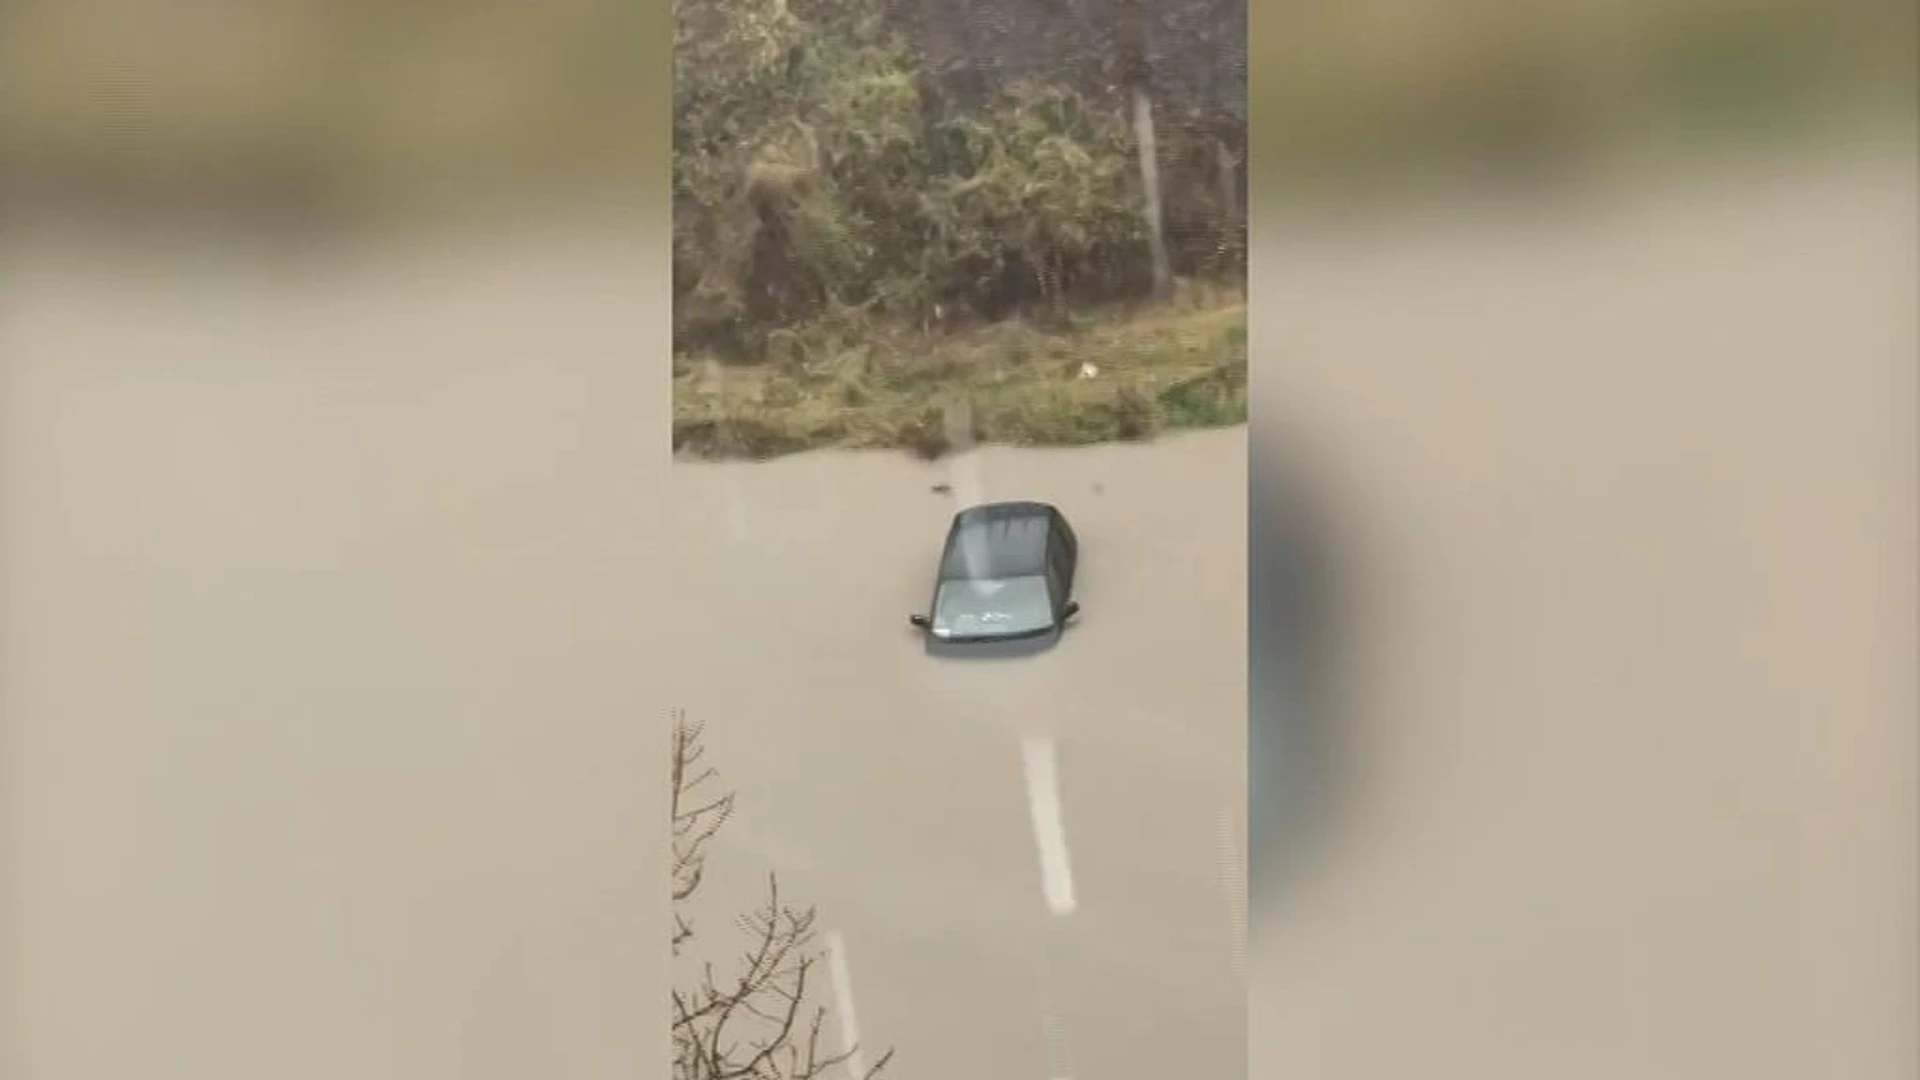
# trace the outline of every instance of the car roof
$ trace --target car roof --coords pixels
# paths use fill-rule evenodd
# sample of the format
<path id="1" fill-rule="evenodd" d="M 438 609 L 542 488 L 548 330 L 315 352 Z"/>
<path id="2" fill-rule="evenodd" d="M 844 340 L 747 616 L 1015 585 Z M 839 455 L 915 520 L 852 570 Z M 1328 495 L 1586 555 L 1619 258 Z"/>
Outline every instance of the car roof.
<path id="1" fill-rule="evenodd" d="M 985 504 L 964 509 L 954 516 L 940 571 L 941 579 L 995 578 L 1035 575 L 1046 572 L 1048 539 L 1057 511 L 1048 504 L 1026 501 Z"/>
<path id="2" fill-rule="evenodd" d="M 1056 509 L 1048 503 L 1033 501 L 1002 501 L 976 505 L 959 511 L 955 516 L 955 524 L 960 523 L 1008 518 L 1047 518 L 1057 513 Z"/>

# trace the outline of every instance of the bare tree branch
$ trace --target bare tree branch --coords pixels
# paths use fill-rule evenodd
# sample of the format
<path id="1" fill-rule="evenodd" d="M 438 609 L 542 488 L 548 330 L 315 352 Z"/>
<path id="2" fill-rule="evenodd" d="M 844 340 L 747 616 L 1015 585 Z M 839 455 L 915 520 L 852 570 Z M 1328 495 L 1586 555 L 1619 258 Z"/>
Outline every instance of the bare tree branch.
<path id="1" fill-rule="evenodd" d="M 730 975 L 720 976 L 711 962 L 701 964 L 693 986 L 676 986 L 671 995 L 671 1025 L 675 1055 L 674 1080 L 837 1080 L 875 1080 L 893 1059 L 891 1048 L 858 1077 L 849 1071 L 856 1047 L 827 1055 L 821 1037 L 828 1009 L 808 1006 L 811 975 L 821 956 L 814 950 L 815 909 L 794 907 L 784 902 L 776 874 L 768 873 L 766 900 L 734 921 L 746 941 Z M 701 727 L 677 712 L 674 717 L 671 803 L 673 828 L 673 948 L 677 957 L 696 937 L 689 909 L 703 881 L 707 845 L 734 812 L 734 793 L 707 794 L 696 790 L 717 780 L 716 770 L 702 765 Z"/>

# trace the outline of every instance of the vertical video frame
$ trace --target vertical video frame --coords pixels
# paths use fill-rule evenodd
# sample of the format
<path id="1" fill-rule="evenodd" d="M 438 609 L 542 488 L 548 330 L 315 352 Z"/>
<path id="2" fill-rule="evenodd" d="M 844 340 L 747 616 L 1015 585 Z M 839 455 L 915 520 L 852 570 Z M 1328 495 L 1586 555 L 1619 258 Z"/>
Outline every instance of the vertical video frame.
<path id="1" fill-rule="evenodd" d="M 1247 599 L 1246 5 L 1182 0 L 675 0 L 672 186 L 672 490 L 661 515 L 678 551 L 659 610 L 671 611 L 674 972 L 670 1019 L 675 1080 L 909 1077 L 1143 1080 L 1245 1073 Z"/>

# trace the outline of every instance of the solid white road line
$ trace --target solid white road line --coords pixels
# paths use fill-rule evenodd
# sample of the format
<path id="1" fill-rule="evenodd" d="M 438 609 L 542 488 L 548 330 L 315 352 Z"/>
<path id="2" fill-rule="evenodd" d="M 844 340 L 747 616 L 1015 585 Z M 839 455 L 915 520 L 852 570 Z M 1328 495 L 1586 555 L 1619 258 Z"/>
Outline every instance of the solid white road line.
<path id="1" fill-rule="evenodd" d="M 1071 914 L 1076 905 L 1058 791 L 1057 756 L 1054 739 L 1043 736 L 1034 736 L 1023 740 L 1023 754 L 1032 820 L 1041 865 L 1043 889 L 1049 910 L 1056 915 Z"/>
<path id="2" fill-rule="evenodd" d="M 864 1080 L 866 1073 L 864 1055 L 859 1046 L 859 1037 L 843 934 L 838 931 L 830 931 L 827 936 L 829 966 L 834 988 L 841 1038 L 841 1052 L 848 1055 L 846 1062 L 847 1073 L 851 1080 Z"/>

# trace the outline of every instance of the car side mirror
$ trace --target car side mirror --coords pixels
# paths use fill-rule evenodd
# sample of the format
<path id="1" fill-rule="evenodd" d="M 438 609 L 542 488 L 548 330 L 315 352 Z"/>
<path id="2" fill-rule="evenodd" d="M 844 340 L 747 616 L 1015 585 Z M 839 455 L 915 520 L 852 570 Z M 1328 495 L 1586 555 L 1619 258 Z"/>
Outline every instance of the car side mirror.
<path id="1" fill-rule="evenodd" d="M 1060 621 L 1063 623 L 1079 614 L 1080 606 L 1077 601 L 1068 601 L 1062 608 L 1060 617 Z"/>
<path id="2" fill-rule="evenodd" d="M 930 620 L 927 615 L 917 614 L 910 614 L 909 621 L 913 627 L 924 630 L 930 628 Z"/>

